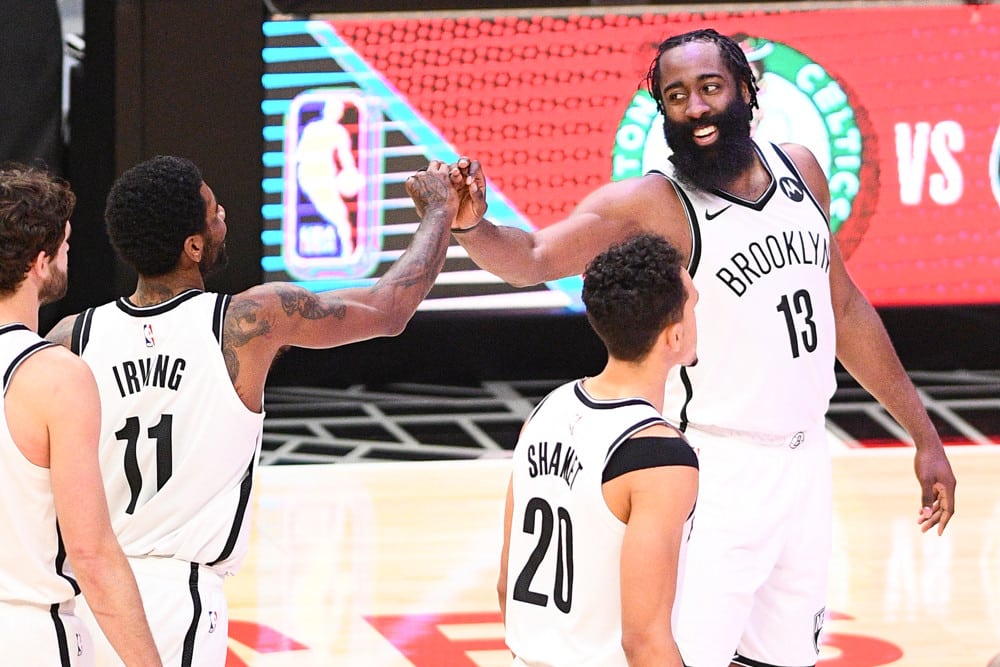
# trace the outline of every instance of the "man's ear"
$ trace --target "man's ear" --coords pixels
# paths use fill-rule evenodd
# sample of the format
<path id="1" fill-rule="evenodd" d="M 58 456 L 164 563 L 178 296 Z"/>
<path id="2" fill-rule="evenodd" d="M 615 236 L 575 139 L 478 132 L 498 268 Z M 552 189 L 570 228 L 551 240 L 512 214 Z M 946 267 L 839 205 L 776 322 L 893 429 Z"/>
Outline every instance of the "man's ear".
<path id="1" fill-rule="evenodd" d="M 680 322 L 676 322 L 667 326 L 661 333 L 661 340 L 669 349 L 676 352 L 680 350 L 683 336 L 683 324 Z"/>
<path id="2" fill-rule="evenodd" d="M 194 234 L 185 238 L 184 247 L 184 253 L 192 261 L 197 264 L 201 262 L 205 245 L 203 236 L 200 234 Z"/>

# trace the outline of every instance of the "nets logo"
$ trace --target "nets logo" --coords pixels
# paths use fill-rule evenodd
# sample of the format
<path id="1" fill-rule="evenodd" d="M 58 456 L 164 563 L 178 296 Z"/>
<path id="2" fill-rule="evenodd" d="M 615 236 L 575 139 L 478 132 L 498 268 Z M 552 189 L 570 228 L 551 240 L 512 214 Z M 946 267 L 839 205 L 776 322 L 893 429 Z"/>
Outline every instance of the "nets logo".
<path id="1" fill-rule="evenodd" d="M 742 46 L 757 80 L 759 109 L 755 109 L 750 132 L 758 140 L 776 143 L 796 143 L 808 146 L 827 175 L 831 194 L 830 221 L 845 259 L 858 246 L 875 207 L 878 187 L 862 187 L 862 183 L 877 183 L 878 175 L 876 141 L 866 113 L 844 86 L 819 64 L 789 46 L 762 38 L 739 34 L 730 36 Z M 641 175 L 652 169 L 663 169 L 671 152 L 662 133 L 662 119 L 651 96 L 643 89 L 634 95 L 617 129 L 612 156 L 612 181 Z"/>

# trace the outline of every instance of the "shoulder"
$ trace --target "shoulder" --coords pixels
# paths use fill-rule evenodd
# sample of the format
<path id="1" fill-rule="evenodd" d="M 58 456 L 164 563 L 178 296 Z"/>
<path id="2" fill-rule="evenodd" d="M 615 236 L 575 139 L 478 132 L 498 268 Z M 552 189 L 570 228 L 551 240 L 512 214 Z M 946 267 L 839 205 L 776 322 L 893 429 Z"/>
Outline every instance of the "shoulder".
<path id="1" fill-rule="evenodd" d="M 828 188 L 826 176 L 814 154 L 805 145 L 790 143 L 784 143 L 779 146 L 793 161 L 806 180 L 808 185 L 815 190 L 818 186 L 824 190 Z"/>
<path id="2" fill-rule="evenodd" d="M 32 354 L 23 361 L 12 379 L 12 386 L 16 385 L 16 390 L 24 392 L 60 409 L 67 407 L 83 397 L 82 393 L 92 389 L 96 397 L 97 389 L 93 374 L 88 365 L 79 357 L 60 345 L 52 345 L 41 349 Z"/>
<path id="3" fill-rule="evenodd" d="M 45 338 L 50 341 L 66 348 L 70 348 L 72 339 L 73 330 L 79 314 L 64 317 L 46 334 Z"/>

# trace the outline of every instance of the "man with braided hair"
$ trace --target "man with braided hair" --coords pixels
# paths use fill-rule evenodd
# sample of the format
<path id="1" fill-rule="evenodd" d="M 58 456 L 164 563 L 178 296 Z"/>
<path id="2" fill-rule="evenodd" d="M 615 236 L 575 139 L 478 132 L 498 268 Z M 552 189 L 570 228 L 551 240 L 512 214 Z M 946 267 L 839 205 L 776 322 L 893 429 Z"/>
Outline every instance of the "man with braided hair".
<path id="1" fill-rule="evenodd" d="M 463 157 L 453 166 L 463 197 L 453 231 L 476 264 L 515 285 L 528 285 L 581 273 L 588 261 L 611 245 L 644 231 L 662 235 L 678 248 L 701 296 L 697 311 L 700 333 L 698 366 L 674 369 L 667 382 L 663 414 L 683 430 L 700 457 L 698 520 L 689 545 L 688 564 L 680 588 L 677 642 L 689 667 L 815 665 L 824 614 L 832 528 L 831 465 L 824 418 L 836 385 L 834 370 L 837 359 L 907 431 L 915 443 L 915 469 L 921 491 L 918 525 L 942 533 L 954 511 L 955 479 L 939 437 L 897 355 L 877 313 L 851 279 L 829 227 L 830 188 L 814 155 L 802 145 L 767 143 L 750 138 L 749 125 L 756 98 L 756 83 L 741 47 L 710 28 L 677 35 L 660 44 L 645 83 L 663 115 L 664 134 L 673 153 L 659 171 L 602 186 L 584 198 L 568 218 L 532 233 L 486 222 L 485 175 L 476 161 Z M 749 515 L 748 505 L 762 510 Z"/>

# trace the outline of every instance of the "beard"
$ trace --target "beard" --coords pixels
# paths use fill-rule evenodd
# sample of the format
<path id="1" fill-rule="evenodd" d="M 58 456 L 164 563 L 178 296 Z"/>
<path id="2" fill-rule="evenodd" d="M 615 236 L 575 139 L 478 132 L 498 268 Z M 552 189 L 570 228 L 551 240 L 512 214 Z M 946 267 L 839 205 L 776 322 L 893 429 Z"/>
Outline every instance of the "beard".
<path id="1" fill-rule="evenodd" d="M 46 305 L 59 300 L 66 294 L 68 285 L 68 271 L 60 271 L 53 263 L 50 276 L 46 282 L 42 284 L 39 294 L 39 305 Z"/>
<path id="2" fill-rule="evenodd" d="M 755 148 L 749 132 L 752 110 L 746 102 L 737 96 L 722 112 L 693 121 L 672 122 L 664 116 L 663 126 L 665 138 L 672 152 L 670 157 L 677 179 L 685 185 L 704 191 L 723 189 L 734 181 L 739 175 L 752 166 L 755 158 Z M 693 133 L 696 128 L 713 124 L 718 130 L 718 138 L 712 145 L 703 147 L 695 143 Z"/>
<path id="3" fill-rule="evenodd" d="M 199 263 L 199 271 L 204 279 L 219 272 L 227 266 L 228 262 L 225 240 L 221 244 L 217 245 L 212 244 L 206 247 L 206 261 Z"/>

